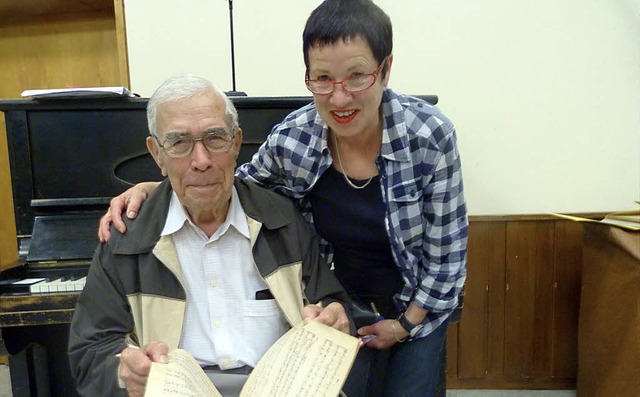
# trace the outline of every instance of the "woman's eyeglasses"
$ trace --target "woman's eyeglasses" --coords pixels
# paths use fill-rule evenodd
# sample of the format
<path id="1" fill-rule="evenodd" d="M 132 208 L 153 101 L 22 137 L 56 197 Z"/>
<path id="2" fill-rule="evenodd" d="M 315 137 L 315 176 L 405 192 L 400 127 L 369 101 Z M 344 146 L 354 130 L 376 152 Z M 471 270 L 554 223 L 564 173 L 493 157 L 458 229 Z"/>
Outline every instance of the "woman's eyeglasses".
<path id="1" fill-rule="evenodd" d="M 335 81 L 322 79 L 318 80 L 314 80 L 307 78 L 305 81 L 307 87 L 312 93 L 320 95 L 326 95 L 333 92 L 335 85 L 341 85 L 347 91 L 352 93 L 365 90 L 371 87 L 376 81 L 378 75 L 382 69 L 386 62 L 387 58 L 385 58 L 373 73 L 356 75 L 341 81 Z"/>

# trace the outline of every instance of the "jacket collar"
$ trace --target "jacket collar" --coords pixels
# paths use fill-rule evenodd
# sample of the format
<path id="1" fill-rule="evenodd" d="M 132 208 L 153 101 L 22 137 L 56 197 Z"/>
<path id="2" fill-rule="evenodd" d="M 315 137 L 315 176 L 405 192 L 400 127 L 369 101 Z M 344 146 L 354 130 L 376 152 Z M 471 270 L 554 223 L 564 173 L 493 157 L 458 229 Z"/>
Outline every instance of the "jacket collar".
<path id="1" fill-rule="evenodd" d="M 111 237 L 108 243 L 115 254 L 122 254 L 129 255 L 150 252 L 157 243 L 166 222 L 172 191 L 169 180 L 165 179 L 146 200 L 135 220 L 124 219 L 127 229 L 125 234 L 120 233 L 112 227 L 111 232 Z M 252 182 L 244 181 L 236 177 L 234 183 L 242 207 L 249 218 L 259 222 L 262 226 L 272 230 L 285 226 L 289 223 L 282 210 L 273 199 L 273 194 Z"/>

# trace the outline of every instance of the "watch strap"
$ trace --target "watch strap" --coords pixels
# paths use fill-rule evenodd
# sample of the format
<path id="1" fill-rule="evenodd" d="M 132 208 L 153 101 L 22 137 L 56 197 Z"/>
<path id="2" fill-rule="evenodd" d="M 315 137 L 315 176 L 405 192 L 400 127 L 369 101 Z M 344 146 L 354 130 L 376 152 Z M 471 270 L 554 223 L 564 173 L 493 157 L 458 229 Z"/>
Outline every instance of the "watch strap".
<path id="1" fill-rule="evenodd" d="M 412 336 L 414 335 L 414 331 L 418 330 L 420 326 L 420 324 L 415 324 L 411 323 L 406 317 L 404 312 L 398 317 L 398 321 L 401 326 Z"/>

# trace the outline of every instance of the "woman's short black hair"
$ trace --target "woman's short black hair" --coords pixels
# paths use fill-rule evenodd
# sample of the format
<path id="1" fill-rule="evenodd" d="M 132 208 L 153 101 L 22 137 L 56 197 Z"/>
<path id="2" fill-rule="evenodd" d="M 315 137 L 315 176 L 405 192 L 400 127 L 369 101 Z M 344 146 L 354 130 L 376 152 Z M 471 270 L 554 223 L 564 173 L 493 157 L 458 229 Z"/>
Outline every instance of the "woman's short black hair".
<path id="1" fill-rule="evenodd" d="M 340 40 L 344 41 L 360 37 L 366 40 L 379 65 L 392 52 L 393 42 L 392 25 L 389 16 L 379 7 L 370 0 L 325 0 L 312 12 L 307 20 L 303 34 L 303 51 L 305 65 L 308 73 L 309 67 L 309 58 L 308 54 L 311 47 L 318 45 L 332 45 Z M 382 76 L 386 75 L 387 64 L 382 70 Z"/>

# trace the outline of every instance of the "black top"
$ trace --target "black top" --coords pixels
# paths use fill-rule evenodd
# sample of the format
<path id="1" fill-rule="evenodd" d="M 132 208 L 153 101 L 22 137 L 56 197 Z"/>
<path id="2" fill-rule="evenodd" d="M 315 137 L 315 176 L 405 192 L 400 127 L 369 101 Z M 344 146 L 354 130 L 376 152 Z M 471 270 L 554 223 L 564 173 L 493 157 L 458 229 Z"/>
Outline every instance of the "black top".
<path id="1" fill-rule="evenodd" d="M 308 197 L 311 203 L 314 222 L 317 232 L 333 246 L 335 253 L 334 258 L 335 274 L 348 293 L 364 298 L 373 297 L 392 297 L 402 285 L 401 277 L 392 257 L 389 239 L 384 224 L 385 210 L 380 187 L 379 175 L 374 177 L 364 189 L 354 189 L 347 184 L 343 175 L 330 166 L 327 171 L 321 176 Z M 353 180 L 354 184 L 361 186 L 367 181 Z"/>

